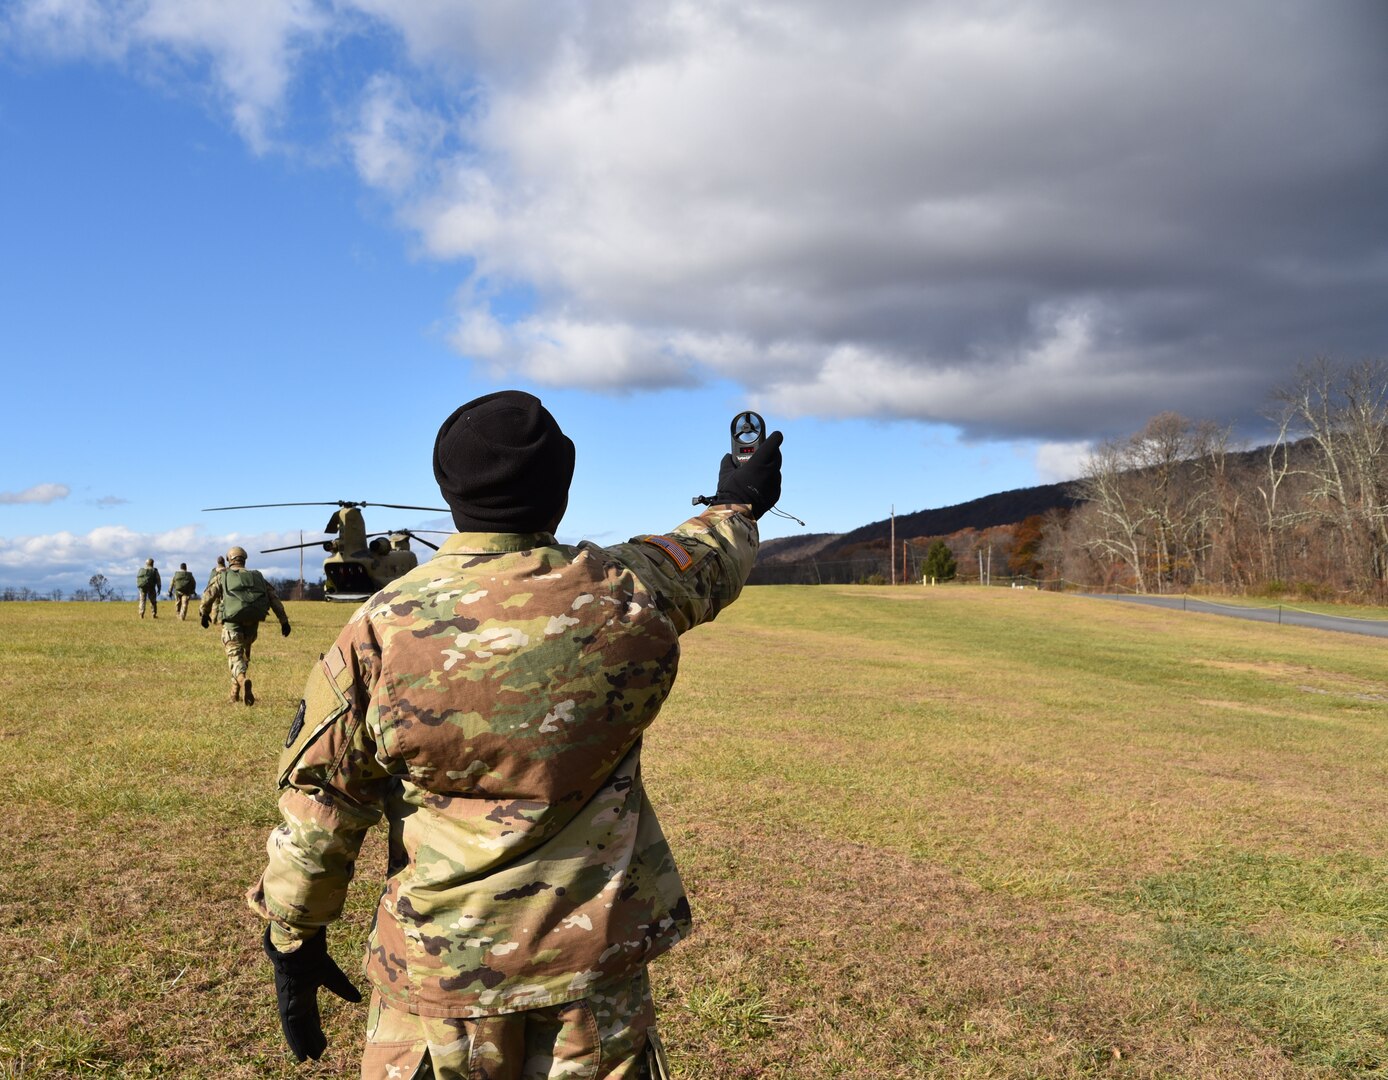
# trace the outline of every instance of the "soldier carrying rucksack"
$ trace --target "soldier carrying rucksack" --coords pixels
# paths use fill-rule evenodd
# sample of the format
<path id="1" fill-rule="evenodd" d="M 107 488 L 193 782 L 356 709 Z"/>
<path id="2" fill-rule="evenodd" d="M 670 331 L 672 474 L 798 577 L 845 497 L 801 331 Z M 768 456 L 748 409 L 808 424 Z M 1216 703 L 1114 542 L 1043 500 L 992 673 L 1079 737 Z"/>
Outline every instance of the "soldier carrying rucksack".
<path id="1" fill-rule="evenodd" d="M 155 567 L 153 558 L 148 558 L 144 566 L 137 571 L 136 582 L 138 593 L 138 607 L 140 618 L 144 618 L 147 602 L 151 608 L 153 617 L 157 620 L 157 601 L 161 583 L 159 571 Z"/>
<path id="2" fill-rule="evenodd" d="M 253 705 L 255 700 L 248 671 L 252 646 L 258 635 L 258 626 L 272 610 L 279 619 L 282 636 L 289 636 L 291 629 L 287 614 L 273 587 L 258 570 L 248 570 L 245 565 L 247 554 L 243 548 L 234 545 L 226 554 L 227 568 L 210 582 L 202 597 L 199 611 L 201 627 L 208 628 L 212 611 L 220 608 L 223 627 L 222 636 L 232 680 L 230 701 L 244 700 L 247 706 Z"/>
<path id="3" fill-rule="evenodd" d="M 171 593 L 176 602 L 176 611 L 180 620 L 186 620 L 187 612 L 192 598 L 196 593 L 195 577 L 187 568 L 186 563 L 180 563 L 179 568 L 173 575 L 171 585 Z"/>

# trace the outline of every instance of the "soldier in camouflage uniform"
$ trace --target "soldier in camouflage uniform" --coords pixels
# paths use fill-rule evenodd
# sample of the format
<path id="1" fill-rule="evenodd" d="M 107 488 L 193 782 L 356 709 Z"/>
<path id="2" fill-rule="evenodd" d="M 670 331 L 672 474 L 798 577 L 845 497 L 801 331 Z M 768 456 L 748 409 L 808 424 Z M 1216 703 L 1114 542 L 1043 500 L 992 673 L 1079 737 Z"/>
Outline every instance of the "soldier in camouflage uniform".
<path id="1" fill-rule="evenodd" d="M 208 584 L 202 595 L 205 599 L 215 583 L 219 582 L 226 569 L 226 563 L 225 556 L 219 555 L 214 566 L 209 573 Z M 222 619 L 220 598 L 212 607 L 210 613 L 210 622 L 221 624 Z"/>
<path id="2" fill-rule="evenodd" d="M 226 587 L 229 573 L 238 571 L 253 577 L 255 588 L 261 591 L 280 623 L 282 635 L 288 637 L 291 629 L 287 614 L 272 585 L 256 571 L 246 573 L 247 552 L 242 548 L 234 545 L 226 555 L 227 567 L 214 576 L 203 594 L 200 606 L 200 624 L 205 629 L 209 627 L 214 608 L 222 625 L 222 638 L 232 682 L 229 701 L 234 703 L 243 700 L 248 707 L 254 705 L 255 699 L 252 683 L 248 675 L 252 647 L 258 636 L 258 616 L 253 622 L 232 618 L 226 604 Z"/>
<path id="3" fill-rule="evenodd" d="M 725 457 L 714 507 L 668 532 L 609 547 L 560 545 L 553 535 L 567 503 L 574 447 L 536 398 L 512 390 L 471 401 L 448 418 L 435 441 L 435 472 L 459 530 L 430 561 L 399 578 L 360 607 L 311 672 L 279 762 L 283 824 L 269 837 L 269 863 L 247 899 L 268 924 L 263 943 L 272 962 L 284 1036 L 297 1059 L 317 1058 L 325 1047 L 316 998 L 320 985 L 353 1002 L 361 997 L 327 952 L 325 926 L 340 916 L 364 833 L 383 817 L 389 828 L 389 869 L 368 945 L 365 972 L 372 988 L 362 1078 L 634 1080 L 663 1074 L 646 965 L 688 934 L 692 920 L 683 885 L 641 780 L 641 741 L 675 682 L 681 633 L 714 617 L 738 596 L 756 558 L 759 518 L 780 496 L 779 432 L 741 469 Z"/>
<path id="4" fill-rule="evenodd" d="M 179 568 L 173 575 L 171 585 L 171 595 L 175 598 L 177 615 L 180 620 L 186 620 L 192 597 L 196 594 L 195 577 L 187 570 L 186 563 L 180 563 Z"/>
<path id="5" fill-rule="evenodd" d="M 137 572 L 138 608 L 140 618 L 144 619 L 147 602 L 151 610 L 153 619 L 157 619 L 157 602 L 161 584 L 161 578 L 152 558 L 148 558 L 143 568 Z"/>

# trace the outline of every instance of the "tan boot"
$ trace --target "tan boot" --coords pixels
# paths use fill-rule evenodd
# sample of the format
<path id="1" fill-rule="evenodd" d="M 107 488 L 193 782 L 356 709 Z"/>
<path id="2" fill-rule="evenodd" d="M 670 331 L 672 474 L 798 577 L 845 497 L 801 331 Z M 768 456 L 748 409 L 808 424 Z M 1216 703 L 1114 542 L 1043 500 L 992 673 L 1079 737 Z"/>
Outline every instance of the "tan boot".
<path id="1" fill-rule="evenodd" d="M 251 680 L 248 678 L 244 680 L 244 702 L 246 706 L 253 706 L 255 703 L 255 698 L 253 693 Z"/>
<path id="2" fill-rule="evenodd" d="M 234 677 L 233 682 L 233 686 L 228 700 L 231 704 L 241 701 L 241 680 Z"/>

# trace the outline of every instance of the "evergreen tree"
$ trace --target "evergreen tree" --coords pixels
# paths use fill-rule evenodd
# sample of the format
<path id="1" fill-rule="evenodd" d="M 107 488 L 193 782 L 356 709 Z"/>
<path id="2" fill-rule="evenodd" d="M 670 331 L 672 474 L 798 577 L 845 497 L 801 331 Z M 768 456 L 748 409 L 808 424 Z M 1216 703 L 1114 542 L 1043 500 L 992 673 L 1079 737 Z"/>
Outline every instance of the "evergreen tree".
<path id="1" fill-rule="evenodd" d="M 957 569 L 956 561 L 948 545 L 942 540 L 937 539 L 928 550 L 923 567 L 923 572 L 926 578 L 932 578 L 938 581 L 948 581 L 955 577 Z"/>

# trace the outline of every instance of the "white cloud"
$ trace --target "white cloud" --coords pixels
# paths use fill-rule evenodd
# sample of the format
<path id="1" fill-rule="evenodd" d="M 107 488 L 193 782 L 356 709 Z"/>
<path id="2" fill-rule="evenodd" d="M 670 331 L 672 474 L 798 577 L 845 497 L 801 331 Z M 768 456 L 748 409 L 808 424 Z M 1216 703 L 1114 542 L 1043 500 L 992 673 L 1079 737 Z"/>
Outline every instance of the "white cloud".
<path id="1" fill-rule="evenodd" d="M 1082 476 L 1093 448 L 1092 442 L 1087 441 L 1072 442 L 1048 442 L 1036 447 L 1035 466 L 1040 483 L 1057 483 L 1076 479 Z"/>
<path id="2" fill-rule="evenodd" d="M 67 498 L 71 491 L 67 485 L 59 483 L 42 483 L 18 492 L 0 492 L 0 504 L 46 504 Z"/>
<path id="3" fill-rule="evenodd" d="M 298 552 L 278 552 L 271 555 L 260 555 L 260 550 L 299 542 L 299 532 L 248 534 L 241 533 L 207 534 L 196 524 L 154 533 L 139 532 L 122 525 L 106 525 L 78 535 L 68 531 L 32 536 L 0 537 L 0 585 L 26 586 L 43 591 L 56 587 L 68 590 L 84 587 L 93 574 L 102 573 L 117 586 L 133 591 L 134 574 L 147 558 L 154 558 L 165 577 L 182 561 L 194 572 L 200 588 L 217 556 L 236 544 L 250 551 L 250 565 L 273 577 L 298 577 Z M 306 576 L 317 578 L 320 555 L 310 548 L 306 552 Z"/>
<path id="4" fill-rule="evenodd" d="M 4 19 L 10 37 L 22 47 L 66 58 L 87 57 L 140 64 L 145 53 L 155 57 L 152 63 L 157 69 L 170 57 L 189 65 L 209 64 L 215 88 L 223 99 L 236 129 L 256 152 L 269 147 L 269 134 L 303 52 L 331 28 L 332 12 L 310 0 L 141 0 L 18 0 Z"/>
<path id="5" fill-rule="evenodd" d="M 445 137 L 447 125 L 441 117 L 417 105 L 411 100 L 408 88 L 396 77 L 379 73 L 369 81 L 360 104 L 357 128 L 348 136 L 357 170 L 366 183 L 397 195 L 412 189 L 428 171 L 433 157 Z"/>

